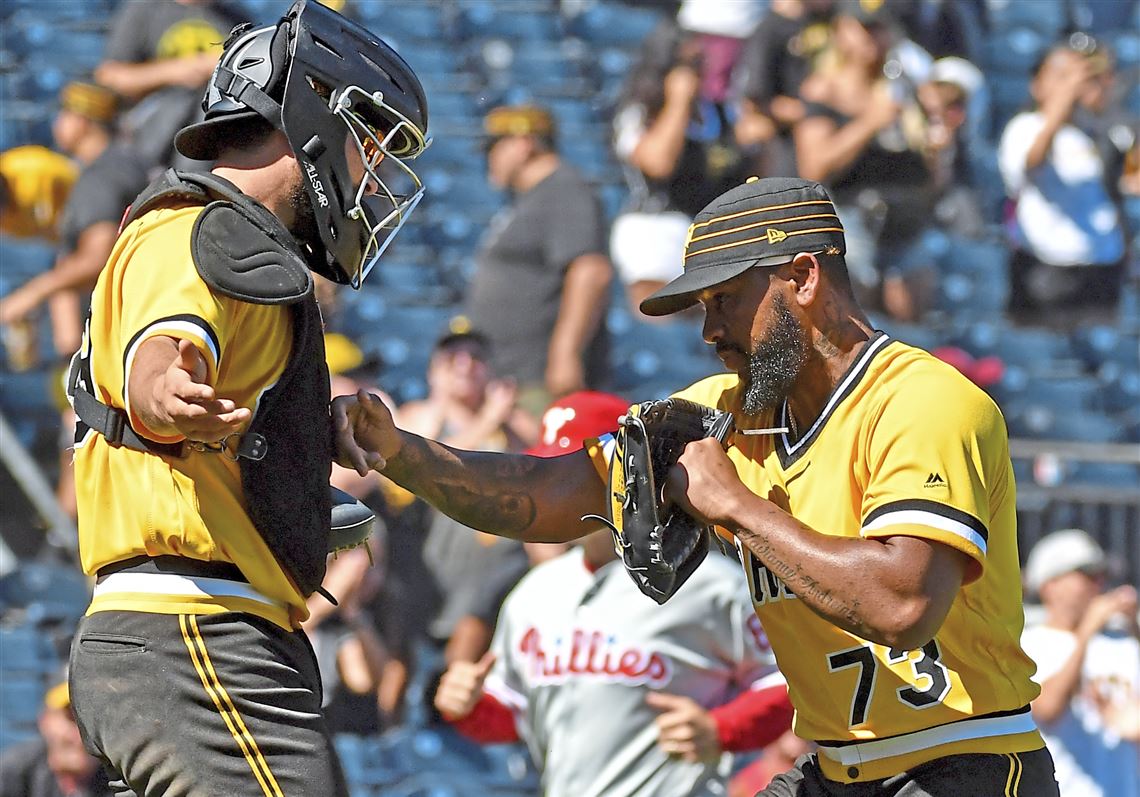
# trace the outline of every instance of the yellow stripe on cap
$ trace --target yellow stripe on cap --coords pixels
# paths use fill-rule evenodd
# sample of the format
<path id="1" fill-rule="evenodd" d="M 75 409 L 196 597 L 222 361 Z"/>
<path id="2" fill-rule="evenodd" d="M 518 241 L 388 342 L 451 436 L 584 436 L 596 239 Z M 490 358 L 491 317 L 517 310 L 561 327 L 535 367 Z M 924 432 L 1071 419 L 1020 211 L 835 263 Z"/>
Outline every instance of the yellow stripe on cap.
<path id="1" fill-rule="evenodd" d="M 684 256 L 686 260 L 691 257 L 760 242 L 775 243 L 772 236 L 765 235 L 734 242 L 727 243 L 695 251 L 687 251 Z M 823 232 L 843 232 L 842 227 L 823 227 L 787 232 L 780 241 L 790 237 Z"/>
<path id="2" fill-rule="evenodd" d="M 830 218 L 839 221 L 839 217 L 833 213 L 823 213 L 800 216 L 787 216 L 777 219 L 749 223 L 741 226 L 709 233 L 691 238 L 687 243 L 691 243 L 711 238 L 759 227 L 767 227 L 778 224 L 811 219 Z"/>
<path id="3" fill-rule="evenodd" d="M 714 217 L 705 221 L 699 222 L 692 225 L 695 228 L 707 226 L 718 222 L 725 221 L 749 215 L 812 205 L 823 205 L 832 206 L 833 202 L 826 200 L 810 200 L 764 207 L 755 208 L 721 216 Z"/>

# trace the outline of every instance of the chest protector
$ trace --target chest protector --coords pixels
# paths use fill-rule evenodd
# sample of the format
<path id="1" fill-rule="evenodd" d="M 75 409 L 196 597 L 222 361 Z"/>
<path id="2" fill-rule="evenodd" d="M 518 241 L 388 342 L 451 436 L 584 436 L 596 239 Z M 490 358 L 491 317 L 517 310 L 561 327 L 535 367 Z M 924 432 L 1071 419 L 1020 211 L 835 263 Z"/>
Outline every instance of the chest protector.
<path id="1" fill-rule="evenodd" d="M 290 306 L 293 328 L 292 353 L 278 382 L 261 397 L 255 416 L 236 448 L 247 514 L 275 556 L 305 597 L 317 590 L 324 576 L 332 506 L 329 484 L 334 447 L 333 432 L 328 408 L 330 400 L 329 375 L 325 360 L 322 322 L 304 252 L 276 217 L 229 182 L 212 174 L 167 171 L 135 200 L 123 226 L 158 208 L 205 205 L 194 225 L 190 242 L 193 260 L 201 278 L 214 292 L 247 303 Z M 231 448 L 192 444 L 160 445 L 134 434 L 123 411 L 98 402 L 87 370 L 77 354 L 67 386 L 80 421 L 76 439 L 89 428 L 105 435 L 113 444 L 142 449 L 163 457 L 232 455 Z M 257 346 L 257 341 L 243 341 L 244 345 Z"/>

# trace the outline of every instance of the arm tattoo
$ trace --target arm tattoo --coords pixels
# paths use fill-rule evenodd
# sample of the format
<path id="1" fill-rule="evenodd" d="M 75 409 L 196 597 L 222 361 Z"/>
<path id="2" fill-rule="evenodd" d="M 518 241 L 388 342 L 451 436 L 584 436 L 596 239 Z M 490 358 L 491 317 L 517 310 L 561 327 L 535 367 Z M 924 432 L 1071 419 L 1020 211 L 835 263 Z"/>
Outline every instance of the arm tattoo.
<path id="1" fill-rule="evenodd" d="M 526 457 L 492 453 L 456 451 L 436 442 L 409 436 L 404 438 L 399 454 L 386 464 L 384 474 L 464 525 L 508 537 L 521 538 L 534 522 L 537 515 L 537 507 L 530 489 L 534 463 Z"/>
<path id="2" fill-rule="evenodd" d="M 789 563 L 780 557 L 765 535 L 748 529 L 738 529 L 736 533 L 747 547 L 761 560 L 763 564 L 786 584 L 797 597 L 804 600 L 809 606 L 827 618 L 835 618 L 844 629 L 864 636 L 870 632 L 860 616 L 860 602 L 857 597 L 847 601 L 836 595 L 803 569 L 802 565 Z"/>

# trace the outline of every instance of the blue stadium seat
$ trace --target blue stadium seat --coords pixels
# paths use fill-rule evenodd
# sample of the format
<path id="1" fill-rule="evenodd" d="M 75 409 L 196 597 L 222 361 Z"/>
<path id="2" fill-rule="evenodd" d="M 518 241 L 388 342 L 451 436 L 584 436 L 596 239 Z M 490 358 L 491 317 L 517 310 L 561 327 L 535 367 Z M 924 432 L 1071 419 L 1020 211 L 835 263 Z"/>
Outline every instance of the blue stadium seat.
<path id="1" fill-rule="evenodd" d="M 987 0 L 986 5 L 987 16 L 991 29 L 995 31 L 1002 31 L 1017 27 L 1030 27 L 1049 39 L 1058 37 L 1062 30 L 1068 23 L 1068 4 L 1062 2 L 1034 0 Z"/>
<path id="2" fill-rule="evenodd" d="M 598 46 L 618 46 L 637 47 L 665 17 L 660 13 L 645 9 L 637 9 L 611 2 L 600 2 L 588 8 L 569 22 L 569 33 Z"/>
<path id="3" fill-rule="evenodd" d="M 48 643 L 47 638 L 36 628 L 30 625 L 21 625 L 10 627 L 0 627 L 0 671 L 5 677 L 13 677 L 17 673 L 40 675 L 50 672 L 57 666 L 58 660 Z"/>
<path id="4" fill-rule="evenodd" d="M 1109 34 L 1122 30 L 1126 30 L 1137 23 L 1137 0 L 1069 0 L 1073 24 L 1077 29 L 1094 34 Z"/>
<path id="5" fill-rule="evenodd" d="M 1018 27 L 999 33 L 990 35 L 986 40 L 984 47 L 984 61 L 988 71 L 1020 76 L 1029 76 L 1033 65 L 1054 39 L 1030 27 Z"/>
<path id="6" fill-rule="evenodd" d="M 404 44 L 408 52 L 414 52 L 415 46 L 410 40 L 419 40 L 439 42 L 450 38 L 452 32 L 451 17 L 441 6 L 426 2 L 375 2 L 368 0 L 352 4 L 355 11 L 363 25 L 384 39 L 391 38 Z"/>
<path id="7" fill-rule="evenodd" d="M 499 7 L 485 0 L 469 0 L 461 5 L 462 11 L 459 22 L 460 29 L 465 37 L 499 37 L 522 41 L 554 41 L 562 37 L 561 17 L 549 11 L 530 11 L 517 7 Z"/>
<path id="8" fill-rule="evenodd" d="M 1135 491 L 1140 489 L 1140 467 L 1122 463 L 1110 463 L 1082 462 L 1072 464 L 1066 483 L 1071 483 L 1091 485 L 1106 488 L 1115 488 Z"/>
<path id="9" fill-rule="evenodd" d="M 45 680 L 42 673 L 21 673 L 8 671 L 0 673 L 0 713 L 3 717 L 5 724 L 16 727 L 34 728 L 42 705 L 45 688 Z"/>
<path id="10" fill-rule="evenodd" d="M 0 608 L 7 609 L 20 607 L 35 615 L 41 621 L 76 621 L 83 614 L 90 600 L 91 591 L 86 577 L 71 565 L 35 562 L 22 562 L 16 569 L 0 578 Z"/>

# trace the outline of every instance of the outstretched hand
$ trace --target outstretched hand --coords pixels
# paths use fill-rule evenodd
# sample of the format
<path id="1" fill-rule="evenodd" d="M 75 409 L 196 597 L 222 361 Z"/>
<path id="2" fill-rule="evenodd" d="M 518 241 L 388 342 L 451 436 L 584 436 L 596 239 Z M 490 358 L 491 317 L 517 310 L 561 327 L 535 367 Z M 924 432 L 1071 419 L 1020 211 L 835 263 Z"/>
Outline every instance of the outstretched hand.
<path id="1" fill-rule="evenodd" d="M 336 443 L 336 462 L 343 467 L 352 469 L 363 476 L 373 469 L 379 471 L 385 467 L 388 460 L 398 452 L 400 445 L 399 432 L 390 411 L 380 398 L 364 390 L 360 390 L 352 396 L 339 396 L 333 399 L 330 408 Z"/>
<path id="2" fill-rule="evenodd" d="M 244 430 L 253 415 L 247 407 L 238 407 L 233 400 L 217 398 L 213 387 L 207 383 L 207 362 L 192 341 L 182 339 L 177 341 L 177 350 L 174 357 L 151 385 L 149 399 L 136 408 L 148 429 L 155 433 L 167 435 L 176 434 L 192 441 L 215 443 Z"/>

